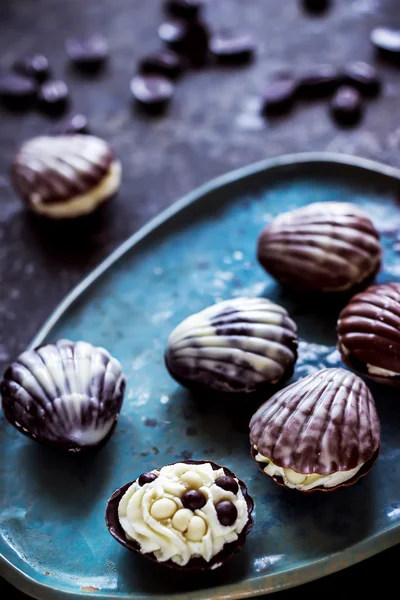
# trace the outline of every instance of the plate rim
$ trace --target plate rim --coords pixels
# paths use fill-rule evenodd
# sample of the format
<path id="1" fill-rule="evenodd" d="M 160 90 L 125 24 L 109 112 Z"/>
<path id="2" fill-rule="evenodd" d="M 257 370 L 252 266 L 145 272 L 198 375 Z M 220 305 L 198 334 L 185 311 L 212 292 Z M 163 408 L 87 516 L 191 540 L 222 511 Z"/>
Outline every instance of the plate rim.
<path id="1" fill-rule="evenodd" d="M 374 160 L 347 154 L 319 151 L 315 152 L 291 153 L 261 160 L 238 168 L 213 178 L 202 184 L 176 201 L 141 227 L 118 246 L 70 291 L 51 313 L 27 347 L 28 350 L 40 345 L 53 327 L 74 302 L 100 277 L 121 258 L 146 237 L 187 207 L 202 199 L 207 194 L 235 182 L 263 172 L 286 166 L 318 164 L 350 166 L 384 176 L 400 182 L 400 169 Z M 336 553 L 290 569 L 292 576 L 289 580 L 286 575 L 288 569 L 269 575 L 260 575 L 249 580 L 236 583 L 169 595 L 169 600 L 206 600 L 211 596 L 216 600 L 232 600 L 254 597 L 297 586 L 323 577 L 358 563 L 400 543 L 400 525 L 395 524 Z M 12 585 L 21 591 L 41 600 L 51 600 L 93 598 L 104 600 L 114 599 L 123 600 L 165 600 L 165 596 L 150 594 L 135 596 L 131 594 L 96 591 L 71 591 L 65 588 L 43 583 L 26 572 L 0 553 L 0 575 Z M 335 559 L 340 559 L 339 568 Z M 315 575 L 315 565 L 319 572 Z"/>

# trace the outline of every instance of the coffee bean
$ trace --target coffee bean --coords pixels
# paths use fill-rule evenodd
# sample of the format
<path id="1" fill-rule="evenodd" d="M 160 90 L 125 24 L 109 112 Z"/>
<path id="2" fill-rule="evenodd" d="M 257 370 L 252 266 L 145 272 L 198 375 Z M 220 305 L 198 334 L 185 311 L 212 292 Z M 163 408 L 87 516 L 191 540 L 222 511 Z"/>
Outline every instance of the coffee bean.
<path id="1" fill-rule="evenodd" d="M 380 54 L 383 57 L 396 62 L 400 62 L 400 29 L 392 29 L 384 27 L 377 27 L 372 30 L 370 37 L 371 42 Z"/>
<path id="2" fill-rule="evenodd" d="M 184 507 L 191 510 L 201 509 L 205 505 L 207 500 L 203 493 L 197 490 L 187 490 L 182 496 L 181 500 Z"/>
<path id="3" fill-rule="evenodd" d="M 373 96 L 379 92 L 381 85 L 377 70 L 371 65 L 364 62 L 359 61 L 348 63 L 343 70 L 343 79 L 344 83 L 355 87 L 366 96 Z"/>
<path id="4" fill-rule="evenodd" d="M 235 505 L 231 502 L 227 500 L 223 500 L 219 502 L 215 505 L 216 511 L 219 522 L 224 526 L 231 526 L 236 521 L 237 517 L 237 509 Z"/>
<path id="5" fill-rule="evenodd" d="M 161 40 L 170 48 L 177 51 L 182 51 L 184 48 L 186 40 L 189 27 L 188 23 L 186 21 L 179 19 L 171 19 L 161 24 L 158 29 L 158 34 Z"/>
<path id="6" fill-rule="evenodd" d="M 167 51 L 160 51 L 146 56 L 141 59 L 139 63 L 139 72 L 147 74 L 159 74 L 174 78 L 181 74 L 184 69 L 184 61 L 182 57 L 175 52 L 166 50 Z"/>
<path id="7" fill-rule="evenodd" d="M 157 475 L 151 472 L 144 472 L 139 476 L 138 481 L 139 485 L 142 486 L 148 483 L 150 483 L 156 479 L 157 479 Z"/>
<path id="8" fill-rule="evenodd" d="M 225 63 L 236 63 L 249 61 L 253 56 L 255 49 L 255 45 L 253 40 L 248 34 L 226 30 L 224 30 L 212 35 L 210 42 L 210 49 L 211 53 L 218 62 Z"/>
<path id="9" fill-rule="evenodd" d="M 324 12 L 328 9 L 330 4 L 330 0 L 303 0 L 302 4 L 303 4 L 304 9 L 309 12 L 316 13 L 320 13 Z"/>
<path id="10" fill-rule="evenodd" d="M 14 63 L 13 67 L 15 71 L 25 76 L 33 79 L 40 83 L 41 83 L 49 78 L 51 73 L 48 59 L 44 55 L 38 54 L 33 55 L 25 57 L 18 60 Z"/>
<path id="11" fill-rule="evenodd" d="M 32 105 L 36 97 L 37 89 L 36 84 L 32 80 L 16 73 L 8 73 L 0 78 L 0 99 L 4 105 L 12 109 L 20 109 L 27 108 Z"/>
<path id="12" fill-rule="evenodd" d="M 84 115 L 80 114 L 76 114 L 59 123 L 53 128 L 52 132 L 57 135 L 70 134 L 89 134 L 88 120 Z"/>
<path id="13" fill-rule="evenodd" d="M 131 92 L 136 101 L 146 108 L 153 109 L 160 109 L 164 107 L 173 96 L 174 87 L 170 80 L 163 76 L 157 75 L 136 75 L 131 82 Z"/>
<path id="14" fill-rule="evenodd" d="M 283 77 L 270 81 L 269 83 L 263 97 L 263 107 L 262 109 L 265 114 L 278 114 L 286 112 L 290 109 L 293 104 L 297 87 L 297 83 L 294 78 L 288 77 Z"/>
<path id="15" fill-rule="evenodd" d="M 340 123 L 344 125 L 353 125 L 357 123 L 361 116 L 363 107 L 360 93 L 354 88 L 347 86 L 341 86 L 337 91 L 331 102 L 331 111 L 335 119 Z"/>
<path id="16" fill-rule="evenodd" d="M 60 80 L 51 80 L 46 82 L 40 87 L 38 95 L 39 106 L 44 112 L 51 113 L 62 113 L 66 108 L 69 101 L 69 91 L 66 83 Z"/>
<path id="17" fill-rule="evenodd" d="M 205 0 L 166 0 L 165 5 L 166 10 L 172 15 L 184 18 L 193 18 L 198 16 L 202 8 L 205 3 Z"/>
<path id="18" fill-rule="evenodd" d="M 327 64 L 323 64 L 321 65 L 313 66 L 301 74 L 299 78 L 299 85 L 298 89 L 300 94 L 309 97 L 318 97 L 331 94 L 340 84 L 340 73 L 334 66 Z"/>
<path id="19" fill-rule="evenodd" d="M 86 71 L 96 71 L 104 66 L 109 54 L 109 50 L 107 41 L 103 36 L 96 34 L 83 39 L 75 38 L 71 38 L 66 41 L 66 51 L 72 63 L 77 67 Z"/>
<path id="20" fill-rule="evenodd" d="M 215 484 L 219 487 L 227 491 L 229 491 L 235 494 L 237 494 L 239 488 L 238 483 L 233 477 L 225 475 L 223 475 L 215 480 Z"/>

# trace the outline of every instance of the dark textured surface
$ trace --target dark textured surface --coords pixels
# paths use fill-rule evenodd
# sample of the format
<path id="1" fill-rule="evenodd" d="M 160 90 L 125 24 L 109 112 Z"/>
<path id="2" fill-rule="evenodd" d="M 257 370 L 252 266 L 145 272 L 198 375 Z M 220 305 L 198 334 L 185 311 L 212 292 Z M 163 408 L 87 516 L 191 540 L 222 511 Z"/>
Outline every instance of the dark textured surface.
<path id="1" fill-rule="evenodd" d="M 89 116 L 93 133 L 104 137 L 113 144 L 123 163 L 124 183 L 118 199 L 92 219 L 77 225 L 46 224 L 27 214 L 9 186 L 6 169 L 17 146 L 28 137 L 47 131 L 52 127 L 52 121 L 34 111 L 22 116 L 0 109 L 0 272 L 2 292 L 0 302 L 0 360 L 3 366 L 21 352 L 50 312 L 71 288 L 116 246 L 150 218 L 183 194 L 214 176 L 256 160 L 283 153 L 311 150 L 331 150 L 364 156 L 400 166 L 398 109 L 400 89 L 400 68 L 379 62 L 384 85 L 382 97 L 369 103 L 361 126 L 351 130 L 340 130 L 330 120 L 327 104 L 323 101 L 299 105 L 289 117 L 266 121 L 258 117 L 259 99 L 269 74 L 275 70 L 289 67 L 300 72 L 316 62 L 331 62 L 339 67 L 350 60 L 373 60 L 374 54 L 369 42 L 369 31 L 377 25 L 400 26 L 400 16 L 397 0 L 336 0 L 325 17 L 312 17 L 303 15 L 296 0 L 277 3 L 273 0 L 214 0 L 208 13 L 215 15 L 215 26 L 244 25 L 258 40 L 258 57 L 253 66 L 234 69 L 217 67 L 187 74 L 180 82 L 175 97 L 164 117 L 147 118 L 132 105 L 129 84 L 136 59 L 158 48 L 157 27 L 163 18 L 159 0 L 110 0 L 99 3 L 95 0 L 3 0 L 0 9 L 0 71 L 21 55 L 42 52 L 49 57 L 55 76 L 69 83 L 74 109 Z M 354 588 L 360 594 L 369 590 L 379 572 L 379 580 L 389 587 L 396 582 L 395 564 L 399 559 L 399 548 L 387 551 L 368 561 L 305 587 L 311 594 L 348 592 Z M 95 79 L 84 77 L 68 68 L 63 40 L 71 35 L 81 36 L 93 32 L 101 32 L 109 39 L 111 56 L 105 71 Z M 280 592 L 279 597 L 295 598 L 299 590 Z M 10 598 L 9 586 L 3 585 Z"/>

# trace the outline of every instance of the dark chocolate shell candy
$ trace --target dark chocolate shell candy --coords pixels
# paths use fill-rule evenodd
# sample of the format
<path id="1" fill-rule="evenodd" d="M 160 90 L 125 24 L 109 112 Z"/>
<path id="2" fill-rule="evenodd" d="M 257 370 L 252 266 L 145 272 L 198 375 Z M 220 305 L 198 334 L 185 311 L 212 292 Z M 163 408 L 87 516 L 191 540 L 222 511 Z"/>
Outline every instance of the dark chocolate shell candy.
<path id="1" fill-rule="evenodd" d="M 381 263 L 381 248 L 379 240 L 379 234 L 365 212 L 358 207 L 349 203 L 333 202 L 312 204 L 281 214 L 265 227 L 258 239 L 258 258 L 263 268 L 282 284 L 306 292 L 343 292 L 370 282 L 378 271 Z"/>
<path id="2" fill-rule="evenodd" d="M 211 306 L 200 312 L 189 317 L 179 324 L 169 336 L 165 357 L 166 365 L 171 375 L 180 383 L 188 387 L 201 387 L 224 393 L 253 393 L 266 384 L 276 384 L 290 376 L 297 358 L 297 327 L 284 308 L 264 298 L 235 298 Z"/>
<path id="3" fill-rule="evenodd" d="M 340 314 L 337 325 L 338 341 L 338 348 L 341 354 L 343 362 L 352 369 L 363 375 L 380 382 L 400 385 L 400 283 L 392 283 L 373 286 L 354 296 Z"/>
<path id="4" fill-rule="evenodd" d="M 125 378 L 122 372 L 120 363 L 104 349 L 81 341 L 75 342 L 61 340 L 53 344 L 47 344 L 21 354 L 17 360 L 8 367 L 0 387 L 3 411 L 8 421 L 20 431 L 37 442 L 51 444 L 59 449 L 76 452 L 97 446 L 104 442 L 112 432 L 121 408 L 125 387 Z"/>
<path id="5" fill-rule="evenodd" d="M 258 454 L 269 459 L 273 464 L 282 469 L 289 469 L 297 474 L 328 476 L 359 469 L 351 478 L 328 487 L 315 486 L 312 490 L 332 490 L 342 485 L 351 485 L 369 471 L 379 452 L 380 444 L 380 424 L 373 397 L 363 380 L 353 373 L 341 368 L 333 368 L 319 371 L 292 384 L 274 395 L 257 410 L 250 422 L 250 440 L 255 461 Z M 263 473 L 267 464 L 257 461 Z M 282 476 L 272 478 L 278 483 L 283 484 Z"/>
<path id="6" fill-rule="evenodd" d="M 238 538 L 235 541 L 225 544 L 220 552 L 211 558 L 208 562 L 202 557 L 192 557 L 186 565 L 179 565 L 171 560 L 160 562 L 157 558 L 154 552 L 148 553 L 143 553 L 138 542 L 133 539 L 127 539 L 125 532 L 119 520 L 118 511 L 119 503 L 126 492 L 135 480 L 130 482 L 115 490 L 107 503 L 105 517 L 106 525 L 111 535 L 124 547 L 158 564 L 172 569 L 176 569 L 182 571 L 205 571 L 214 570 L 220 567 L 227 562 L 238 552 L 242 549 L 246 542 L 247 536 L 253 528 L 254 520 L 252 516 L 252 512 L 254 507 L 254 501 L 248 492 L 246 484 L 235 476 L 233 472 L 226 467 L 222 467 L 212 461 L 206 460 L 184 460 L 178 462 L 190 465 L 197 465 L 209 463 L 214 471 L 218 470 L 222 468 L 226 476 L 236 480 L 246 502 L 247 506 L 248 519 L 242 531 L 238 534 Z M 161 467 L 155 470 L 159 470 L 163 467 Z"/>

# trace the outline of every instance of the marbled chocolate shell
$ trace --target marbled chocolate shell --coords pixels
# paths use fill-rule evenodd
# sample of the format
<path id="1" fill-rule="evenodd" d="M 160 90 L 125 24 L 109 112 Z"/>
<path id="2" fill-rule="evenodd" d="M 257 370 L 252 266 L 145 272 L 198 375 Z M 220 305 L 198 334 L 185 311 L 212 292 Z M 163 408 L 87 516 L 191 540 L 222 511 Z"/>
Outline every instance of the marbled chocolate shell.
<path id="1" fill-rule="evenodd" d="M 166 365 L 171 375 L 179 382 L 188 387 L 198 386 L 219 392 L 234 393 L 252 393 L 265 384 L 277 384 L 291 375 L 297 358 L 297 327 L 284 308 L 264 298 L 236 298 L 215 304 L 198 313 L 187 318 L 175 328 L 169 337 L 165 357 Z"/>
<path id="2" fill-rule="evenodd" d="M 105 441 L 112 432 L 117 421 L 122 404 L 125 387 L 125 379 L 119 362 L 104 349 L 82 341 L 76 342 L 61 340 L 53 344 L 47 344 L 21 354 L 17 360 L 8 367 L 0 387 L 3 410 L 7 420 L 21 432 L 36 441 L 53 445 L 61 450 L 78 451 L 96 446 Z"/>
<path id="3" fill-rule="evenodd" d="M 352 372 L 339 368 L 322 370 L 298 381 L 275 394 L 256 411 L 250 422 L 250 439 L 253 457 L 258 463 L 261 470 L 282 485 L 304 491 L 329 491 L 343 485 L 351 485 L 369 471 L 379 452 L 380 444 L 380 424 L 373 397 L 364 382 Z"/>
<path id="4" fill-rule="evenodd" d="M 32 211 L 53 218 L 71 218 L 90 213 L 119 189 L 121 177 L 121 166 L 110 146 L 103 140 L 95 136 L 75 134 L 74 135 L 42 136 L 34 138 L 24 143 L 15 156 L 10 169 L 10 176 L 16 190 Z"/>
<path id="5" fill-rule="evenodd" d="M 333 202 L 311 204 L 280 215 L 264 228 L 259 237 L 258 244 L 258 259 L 264 269 L 282 284 L 307 292 L 342 292 L 371 282 L 381 265 L 381 248 L 379 240 L 379 234 L 365 212 L 356 206 L 349 203 Z"/>
<path id="6" fill-rule="evenodd" d="M 368 287 L 366 291 L 354 296 L 340 314 L 337 325 L 338 341 L 338 348 L 341 354 L 343 362 L 352 369 L 372 379 L 385 383 L 400 385 L 400 283 L 392 283 Z"/>

